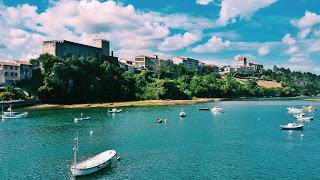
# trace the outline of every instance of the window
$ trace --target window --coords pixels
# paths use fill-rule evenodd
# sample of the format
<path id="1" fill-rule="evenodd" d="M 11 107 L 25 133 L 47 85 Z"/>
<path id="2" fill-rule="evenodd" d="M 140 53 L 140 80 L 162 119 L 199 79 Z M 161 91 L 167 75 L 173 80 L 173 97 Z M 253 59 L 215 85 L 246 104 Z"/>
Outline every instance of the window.
<path id="1" fill-rule="evenodd" d="M 8 72 L 5 72 L 5 76 L 8 76 Z"/>
<path id="2" fill-rule="evenodd" d="M 10 69 L 13 69 L 12 65 L 11 67 L 10 65 Z"/>
<path id="3" fill-rule="evenodd" d="M 11 72 L 11 76 L 14 76 L 14 74 L 15 73 Z"/>

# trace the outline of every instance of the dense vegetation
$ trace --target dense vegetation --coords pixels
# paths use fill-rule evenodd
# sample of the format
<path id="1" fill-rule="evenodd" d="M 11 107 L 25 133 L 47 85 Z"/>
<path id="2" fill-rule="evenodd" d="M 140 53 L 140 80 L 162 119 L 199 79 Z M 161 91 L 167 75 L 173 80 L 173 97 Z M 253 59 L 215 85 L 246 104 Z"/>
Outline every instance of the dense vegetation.
<path id="1" fill-rule="evenodd" d="M 61 58 L 50 56 L 52 55 L 44 54 L 37 59 L 33 61 L 34 67 L 33 78 L 30 80 L 22 81 L 18 85 L 23 88 L 43 102 L 58 103 L 108 102 L 117 101 L 156 99 L 190 99 L 195 97 L 199 98 L 220 97 L 279 97 L 305 95 L 314 95 L 319 94 L 320 84 L 320 77 L 316 75 L 309 73 L 292 72 L 287 69 L 266 70 L 260 78 L 265 79 L 276 80 L 282 83 L 283 87 L 277 88 L 266 88 L 258 86 L 256 82 L 257 78 L 250 78 L 244 82 L 239 82 L 236 78 L 229 76 L 222 76 L 215 74 L 210 67 L 205 67 L 201 69 L 187 69 L 180 65 L 169 64 L 155 70 L 142 70 L 134 74 L 121 71 L 116 58 L 106 57 L 101 60 L 97 60 L 93 58 L 85 57 L 78 58 L 71 56 Z"/>

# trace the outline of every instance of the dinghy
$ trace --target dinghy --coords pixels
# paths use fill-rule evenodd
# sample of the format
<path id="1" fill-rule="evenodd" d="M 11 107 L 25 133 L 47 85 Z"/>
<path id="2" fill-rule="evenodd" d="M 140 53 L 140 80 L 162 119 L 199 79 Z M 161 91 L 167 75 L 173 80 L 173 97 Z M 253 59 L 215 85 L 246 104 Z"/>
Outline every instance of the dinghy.
<path id="1" fill-rule="evenodd" d="M 289 107 L 288 109 L 287 107 L 288 113 L 297 114 L 303 113 L 303 109 L 299 109 L 294 107 Z"/>
<path id="2" fill-rule="evenodd" d="M 28 112 L 14 112 L 12 108 L 12 106 L 9 107 L 7 112 L 3 112 L 2 116 L 0 117 L 3 119 L 15 119 L 24 118 L 28 116 Z"/>
<path id="3" fill-rule="evenodd" d="M 302 114 L 295 115 L 295 118 L 300 121 L 310 121 L 314 119 L 314 117 L 306 117 L 304 113 L 300 113 Z"/>
<path id="4" fill-rule="evenodd" d="M 92 118 L 90 117 L 84 117 L 82 112 L 80 115 L 80 117 L 74 118 L 74 122 L 82 121 L 83 120 L 88 120 Z"/>
<path id="5" fill-rule="evenodd" d="M 78 118 L 74 118 L 74 122 L 82 121 L 83 120 L 88 120 L 92 118 L 90 117 L 82 117 Z"/>
<path id="6" fill-rule="evenodd" d="M 74 163 L 71 167 L 71 170 L 72 176 L 82 176 L 86 175 L 91 174 L 100 170 L 104 168 L 111 163 L 112 158 L 116 155 L 116 151 L 115 150 L 111 150 L 105 151 L 91 158 L 79 163 L 77 163 L 78 140 L 78 135 L 74 140 L 75 142 L 74 149 L 73 147 L 74 153 Z"/>
<path id="7" fill-rule="evenodd" d="M 182 111 L 182 112 L 179 113 L 179 116 L 183 118 L 186 117 L 186 113 Z"/>
<path id="8" fill-rule="evenodd" d="M 116 108 L 112 108 L 111 112 L 109 109 L 108 112 L 111 113 L 119 113 L 123 111 L 120 109 L 119 110 Z"/>
<path id="9" fill-rule="evenodd" d="M 220 112 L 224 112 L 224 111 L 221 107 L 217 106 L 216 106 L 212 108 L 211 111 L 216 113 Z"/>
<path id="10" fill-rule="evenodd" d="M 302 130 L 304 126 L 303 124 L 291 123 L 286 124 L 288 125 L 280 125 L 280 128 L 283 130 Z"/>

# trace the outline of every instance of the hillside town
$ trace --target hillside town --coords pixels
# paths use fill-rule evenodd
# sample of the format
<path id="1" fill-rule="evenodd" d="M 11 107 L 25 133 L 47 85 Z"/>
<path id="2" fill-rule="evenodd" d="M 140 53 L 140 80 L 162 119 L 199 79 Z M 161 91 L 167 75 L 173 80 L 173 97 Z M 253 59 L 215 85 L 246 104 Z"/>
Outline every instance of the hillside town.
<path id="1" fill-rule="evenodd" d="M 42 48 L 42 54 L 48 54 L 59 57 L 63 57 L 67 55 L 71 55 L 77 57 L 87 57 L 100 58 L 104 56 L 110 58 L 116 59 L 119 63 L 120 68 L 124 71 L 134 73 L 143 69 L 156 69 L 167 64 L 172 64 L 181 65 L 186 68 L 197 68 L 201 69 L 205 66 L 210 67 L 214 73 L 222 75 L 244 75 L 248 76 L 262 73 L 264 69 L 263 65 L 251 62 L 250 63 L 248 58 L 244 56 L 239 56 L 235 58 L 236 64 L 235 66 L 229 65 L 221 67 L 213 64 L 206 64 L 200 60 L 189 57 L 177 56 L 167 59 L 162 58 L 157 55 L 136 55 L 134 59 L 126 60 L 115 57 L 113 52 L 110 48 L 110 41 L 95 37 L 91 46 L 65 40 L 55 40 L 43 41 Z M 13 60 L 4 60 L 0 61 L 0 85 L 12 84 L 20 80 L 32 78 L 32 67 L 31 60 L 20 60 L 17 59 Z"/>

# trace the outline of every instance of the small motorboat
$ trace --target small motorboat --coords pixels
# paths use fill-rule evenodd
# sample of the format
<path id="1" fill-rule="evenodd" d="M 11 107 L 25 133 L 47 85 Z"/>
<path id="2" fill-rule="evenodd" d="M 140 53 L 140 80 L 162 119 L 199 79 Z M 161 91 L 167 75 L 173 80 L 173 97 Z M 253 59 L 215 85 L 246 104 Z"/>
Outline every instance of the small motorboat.
<path id="1" fill-rule="evenodd" d="M 80 115 L 80 117 L 74 118 L 74 122 L 82 121 L 83 120 L 88 120 L 92 118 L 90 117 L 84 117 L 82 112 Z"/>
<path id="2" fill-rule="evenodd" d="M 182 111 L 182 112 L 179 113 L 179 116 L 183 118 L 186 117 L 186 113 Z"/>
<path id="3" fill-rule="evenodd" d="M 314 117 L 306 117 L 304 113 L 300 113 L 302 114 L 295 115 L 295 118 L 300 121 L 310 121 L 314 119 Z"/>
<path id="4" fill-rule="evenodd" d="M 7 112 L 3 112 L 2 116 L 0 117 L 3 119 L 15 119 L 24 118 L 28 116 L 28 112 L 14 112 L 12 108 L 12 106 L 9 107 Z"/>
<path id="5" fill-rule="evenodd" d="M 155 120 L 155 123 L 162 123 L 163 121 L 163 119 L 159 119 L 159 118 Z"/>
<path id="6" fill-rule="evenodd" d="M 209 111 L 211 109 L 207 108 L 199 108 L 200 111 Z"/>
<path id="7" fill-rule="evenodd" d="M 288 113 L 297 114 L 303 113 L 303 110 L 305 109 L 300 109 L 293 107 L 289 107 L 288 109 L 287 107 Z"/>
<path id="8" fill-rule="evenodd" d="M 119 113 L 123 111 L 121 109 L 113 108 L 111 109 L 113 110 L 108 110 L 109 113 Z"/>
<path id="9" fill-rule="evenodd" d="M 74 118 L 74 122 L 82 121 L 83 120 L 88 120 L 92 118 L 90 117 L 82 117 L 78 118 Z"/>
<path id="10" fill-rule="evenodd" d="M 310 106 L 304 107 L 303 106 L 303 110 L 308 111 L 316 111 L 317 109 L 318 108 L 314 108 L 311 104 Z"/>
<path id="11" fill-rule="evenodd" d="M 214 112 L 224 112 L 223 108 L 219 107 L 220 106 L 216 106 L 212 108 L 211 111 Z"/>
<path id="12" fill-rule="evenodd" d="M 289 123 L 286 125 L 280 125 L 280 128 L 283 130 L 303 130 L 304 125 L 302 124 L 293 123 Z"/>
<path id="13" fill-rule="evenodd" d="M 74 139 L 75 143 L 74 148 L 73 147 L 74 155 L 74 163 L 71 167 L 71 172 L 72 176 L 82 176 L 86 175 L 91 174 L 100 170 L 104 168 L 111 163 L 112 158 L 116 155 L 116 151 L 115 150 L 111 150 L 105 151 L 97 155 L 82 162 L 78 163 L 77 162 L 78 141 L 78 136 Z"/>

